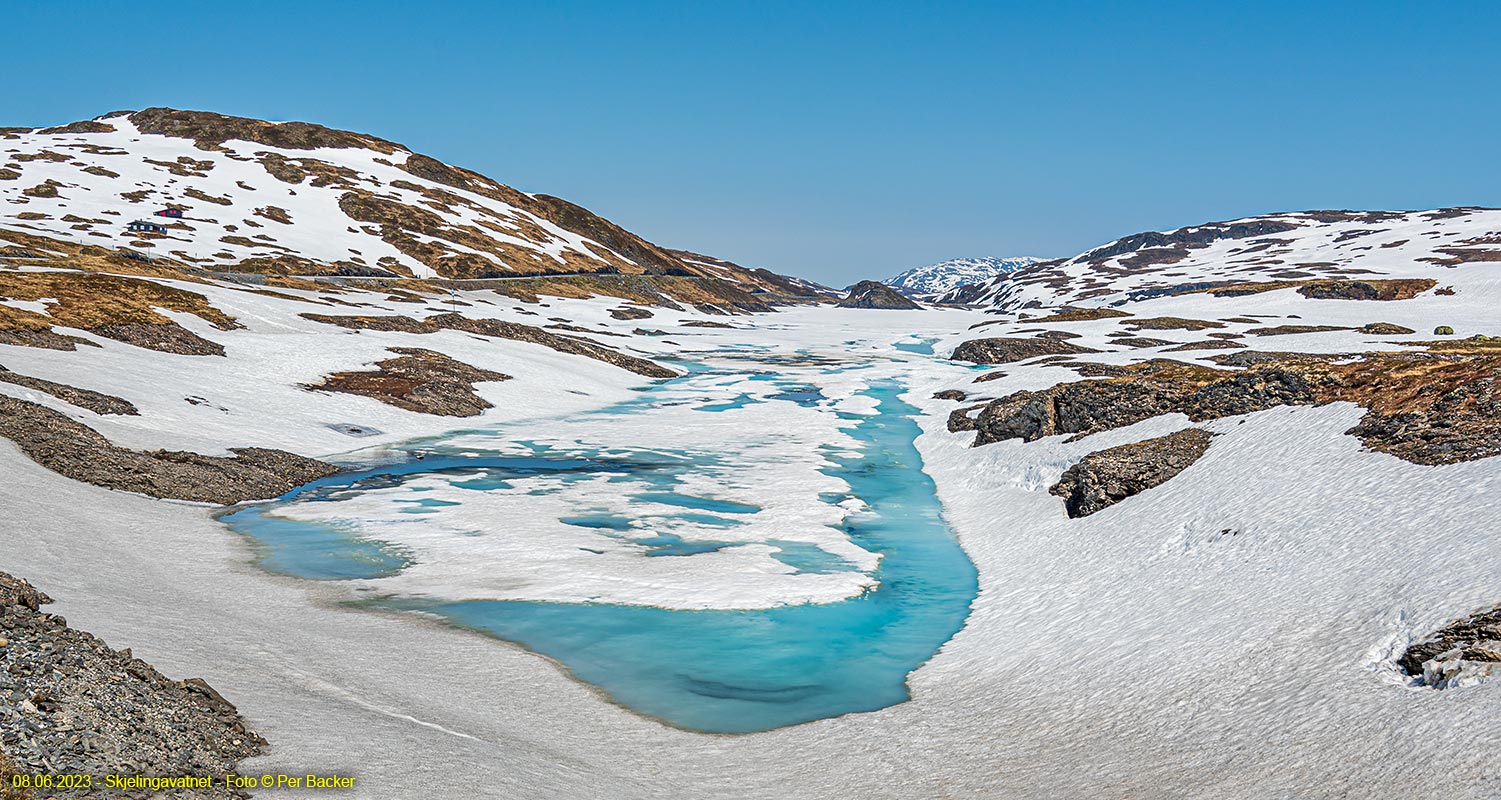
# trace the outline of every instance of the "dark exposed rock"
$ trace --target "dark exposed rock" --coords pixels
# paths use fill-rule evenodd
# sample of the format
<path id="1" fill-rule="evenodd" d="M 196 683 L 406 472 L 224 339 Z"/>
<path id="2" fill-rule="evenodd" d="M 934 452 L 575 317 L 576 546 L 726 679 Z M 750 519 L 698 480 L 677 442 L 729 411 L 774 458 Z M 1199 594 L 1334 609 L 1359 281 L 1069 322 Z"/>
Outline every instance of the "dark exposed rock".
<path id="1" fill-rule="evenodd" d="M 1282 361 L 1310 360 L 1321 361 L 1339 361 L 1355 357 L 1349 354 L 1301 353 L 1274 351 L 1245 350 L 1247 351 L 1213 356 L 1208 359 L 1219 365 L 1237 368 L 1242 368 Z"/>
<path id="2" fill-rule="evenodd" d="M 909 310 L 923 307 L 883 283 L 868 280 L 856 283 L 845 297 L 837 302 L 837 306 L 843 308 Z"/>
<path id="3" fill-rule="evenodd" d="M 0 705 L 0 772 L 31 774 L 196 776 L 234 773 L 239 762 L 264 752 L 267 742 L 249 728 L 230 702 L 200 679 L 171 680 L 126 650 L 116 651 L 88 633 L 69 628 L 62 617 L 39 610 L 51 600 L 24 581 L 0 571 L 0 698 L 9 698 Z M 222 786 L 182 793 L 152 793 L 142 790 L 100 792 L 98 777 L 93 791 L 49 791 L 46 796 L 227 798 L 245 796 Z M 8 799 L 25 794 L 3 794 Z"/>
<path id="4" fill-rule="evenodd" d="M 1006 377 L 1007 373 L 1003 371 L 993 370 L 985 373 L 974 379 L 972 383 L 982 383 L 997 380 Z"/>
<path id="5" fill-rule="evenodd" d="M 966 341 L 958 346 L 951 354 L 951 360 L 969 361 L 979 364 L 997 364 L 1015 362 L 1046 355 L 1065 355 L 1100 352 L 1093 349 L 1075 345 L 1067 341 L 1051 338 L 1021 338 L 994 337 Z"/>
<path id="6" fill-rule="evenodd" d="M 1114 340 L 1113 343 L 1136 348 L 1144 348 L 1161 347 L 1174 344 L 1172 341 L 1145 337 L 1122 337 Z"/>
<path id="7" fill-rule="evenodd" d="M 1298 334 L 1350 330 L 1350 328 L 1338 326 L 1320 325 L 1308 325 L 1293 324 L 1276 326 L 1256 328 L 1245 330 L 1246 334 L 1258 336 L 1268 336 Z"/>
<path id="8" fill-rule="evenodd" d="M 1408 299 L 1432 288 L 1438 283 L 1435 279 L 1402 279 L 1355 281 L 1319 281 L 1300 287 L 1297 291 L 1304 296 L 1313 299 L 1386 300 Z"/>
<path id="9" fill-rule="evenodd" d="M 947 429 L 951 432 L 971 431 L 976 429 L 976 420 L 971 415 L 976 411 L 983 409 L 985 405 L 973 405 L 952 410 L 947 419 Z"/>
<path id="10" fill-rule="evenodd" d="M 1211 437 L 1208 431 L 1190 428 L 1170 435 L 1091 453 L 1063 473 L 1059 482 L 1049 489 L 1051 494 L 1064 498 L 1067 515 L 1072 518 L 1088 516 L 1136 494 L 1164 483 L 1194 463 L 1207 450 Z"/>
<path id="11" fill-rule="evenodd" d="M 1402 335 L 1416 333 L 1413 329 L 1392 323 L 1380 322 L 1374 322 L 1365 325 L 1358 329 L 1362 333 L 1378 335 Z"/>
<path id="12" fill-rule="evenodd" d="M 1501 606 L 1450 623 L 1435 631 L 1425 641 L 1409 646 L 1397 662 L 1408 675 L 1418 678 L 1419 682 L 1437 688 L 1445 688 L 1465 674 L 1487 674 L 1501 677 Z"/>
<path id="13" fill-rule="evenodd" d="M 1114 256 L 1123 255 L 1147 248 L 1198 248 L 1207 246 L 1221 239 L 1236 239 L 1262 236 L 1294 230 L 1301 226 L 1295 223 L 1279 220 L 1258 220 L 1247 222 L 1205 224 L 1165 233 L 1155 232 L 1145 232 L 1126 237 L 1086 253 L 1079 259 L 1088 263 L 1100 263 Z"/>
<path id="14" fill-rule="evenodd" d="M 1030 323 L 1053 323 L 1091 321 L 1103 319 L 1130 317 L 1130 313 L 1108 308 L 1065 308 L 1055 313 L 1041 318 L 1026 320 Z"/>
<path id="15" fill-rule="evenodd" d="M 306 319 L 358 330 L 365 329 L 424 334 L 444 329 L 458 330 L 474 334 L 534 343 L 562 352 L 591 358 L 652 378 L 673 378 L 678 373 L 645 359 L 628 355 L 588 340 L 556 333 L 532 326 L 490 319 L 471 319 L 456 313 L 442 313 L 420 320 L 398 315 L 374 316 L 349 316 L 302 314 Z"/>
<path id="16" fill-rule="evenodd" d="M 121 398 L 85 389 L 80 389 L 63 384 L 13 372 L 0 365 L 0 381 L 42 391 L 66 402 L 102 415 L 138 415 L 138 411 L 132 403 Z"/>
<path id="17" fill-rule="evenodd" d="M 1337 363 L 1329 356 L 1274 360 L 1234 372 L 1172 362 L 1133 365 L 1116 377 L 1062 384 L 1040 391 L 1022 391 L 991 402 L 977 417 L 975 446 L 1013 438 L 1029 441 L 1063 433 L 1081 435 L 1122 427 L 1166 413 L 1181 413 L 1198 422 L 1289 405 L 1318 405 L 1339 401 L 1355 402 L 1368 410 L 1363 420 L 1349 431 L 1367 446 L 1414 463 L 1432 465 L 1474 460 L 1501 454 L 1501 358 L 1482 349 L 1475 352 L 1373 354 L 1357 362 Z"/>
<path id="18" fill-rule="evenodd" d="M 608 310 L 612 318 L 619 320 L 632 320 L 649 318 L 653 316 L 653 312 L 645 308 L 628 306 Z"/>
<path id="19" fill-rule="evenodd" d="M 588 340 L 554 333 L 536 327 L 490 319 L 473 319 L 452 313 L 429 317 L 425 322 L 432 325 L 482 335 L 528 342 L 541 345 L 561 352 L 580 355 L 607 363 L 647 377 L 656 378 L 676 378 L 676 372 L 646 359 L 628 355 Z"/>
<path id="20" fill-rule="evenodd" d="M 1223 339 L 1210 339 L 1202 341 L 1186 343 L 1166 350 L 1163 352 L 1185 352 L 1203 350 L 1232 349 L 1244 348 L 1246 345 L 1234 341 Z"/>
<path id="21" fill-rule="evenodd" d="M 392 331 L 419 334 L 435 333 L 439 328 L 410 317 L 398 315 L 356 316 L 303 313 L 299 316 L 309 320 L 356 330 Z"/>
<path id="22" fill-rule="evenodd" d="M 99 347 L 96 343 L 80 337 L 57 333 L 49 328 L 0 330 L 0 345 L 14 345 L 66 351 L 74 351 L 80 344 L 88 346 Z"/>
<path id="23" fill-rule="evenodd" d="M 201 149 L 212 149 L 231 139 L 263 144 L 283 149 L 308 150 L 323 148 L 366 148 L 393 154 L 400 146 L 374 137 L 332 129 L 304 122 L 275 123 L 208 112 L 191 111 L 157 107 L 130 113 L 128 118 L 141 132 L 194 140 Z"/>
<path id="24" fill-rule="evenodd" d="M 225 356 L 225 351 L 222 345 L 204 338 L 175 323 L 158 324 L 138 322 L 129 322 L 92 328 L 91 332 L 97 335 L 136 346 L 176 355 Z"/>
<path id="25" fill-rule="evenodd" d="M 406 410 L 442 416 L 464 417 L 478 415 L 493 405 L 475 393 L 473 383 L 509 380 L 511 376 L 467 365 L 438 352 L 417 348 L 392 348 L 398 357 L 377 362 L 378 370 L 343 372 L 326 376 L 322 383 L 304 387 L 316 391 L 347 393 L 369 397 Z"/>
<path id="26" fill-rule="evenodd" d="M 724 329 L 734 329 L 736 326 L 715 321 L 705 320 L 692 320 L 681 323 L 683 327 L 717 328 Z"/>
<path id="27" fill-rule="evenodd" d="M 939 390 L 932 395 L 934 399 L 950 400 L 961 401 L 966 399 L 968 395 L 963 390 L 955 389 Z"/>
<path id="28" fill-rule="evenodd" d="M 1036 334 L 1036 338 L 1044 338 L 1065 340 L 1072 339 L 1082 338 L 1081 334 L 1060 330 L 1051 330 Z"/>
<path id="29" fill-rule="evenodd" d="M 1120 324 L 1134 329 L 1167 330 L 1187 330 L 1191 331 L 1224 328 L 1224 323 L 1213 321 L 1174 317 L 1154 317 L 1150 318 L 1137 318 L 1126 321 Z"/>
<path id="30" fill-rule="evenodd" d="M 163 498 L 222 504 L 276 497 L 301 484 L 338 472 L 337 466 L 278 450 L 258 448 L 233 448 L 234 457 L 212 457 L 189 452 L 159 450 L 146 452 L 117 447 L 90 428 L 44 406 L 0 394 L 0 435 L 13 440 L 21 451 L 37 463 L 64 476 L 100 486 Z"/>

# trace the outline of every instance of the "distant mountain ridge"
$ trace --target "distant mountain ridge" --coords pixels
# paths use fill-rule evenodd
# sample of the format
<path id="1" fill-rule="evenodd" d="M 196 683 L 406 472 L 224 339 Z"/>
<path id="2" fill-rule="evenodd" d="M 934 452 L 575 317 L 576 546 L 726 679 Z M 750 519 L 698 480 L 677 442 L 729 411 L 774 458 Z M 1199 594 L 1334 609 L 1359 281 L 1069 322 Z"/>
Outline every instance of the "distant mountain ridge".
<path id="1" fill-rule="evenodd" d="M 1112 306 L 1135 300 L 1204 291 L 1233 292 L 1334 281 L 1358 284 L 1373 277 L 1447 280 L 1447 271 L 1464 264 L 1501 262 L 1501 209 L 1460 207 L 1412 211 L 1315 210 L 1279 213 L 1193 225 L 1166 231 L 1147 231 L 1120 238 L 1070 258 L 1038 263 L 953 290 L 936 299 L 939 303 L 993 308 L 1005 312 L 1068 306 Z"/>
<path id="2" fill-rule="evenodd" d="M 908 296 L 926 300 L 933 300 L 963 285 L 982 283 L 996 276 L 1017 270 L 1045 260 L 1041 258 L 1025 256 L 1017 257 L 986 257 L 952 259 L 911 269 L 881 282 Z"/>

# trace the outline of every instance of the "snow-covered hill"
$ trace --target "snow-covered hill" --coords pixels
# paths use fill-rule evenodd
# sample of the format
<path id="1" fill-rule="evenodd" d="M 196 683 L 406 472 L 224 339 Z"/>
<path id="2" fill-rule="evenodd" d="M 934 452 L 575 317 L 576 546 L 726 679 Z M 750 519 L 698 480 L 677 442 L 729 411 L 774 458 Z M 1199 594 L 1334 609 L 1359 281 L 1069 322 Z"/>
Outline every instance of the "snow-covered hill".
<path id="1" fill-rule="evenodd" d="M 46 129 L 0 129 L 0 227 L 111 249 L 128 248 L 215 272 L 464 278 L 633 274 L 728 282 L 747 292 L 768 295 L 805 293 L 805 289 L 774 274 L 715 260 L 713 267 L 658 246 L 582 208 L 555 197 L 526 193 L 379 138 L 298 122 L 274 123 L 208 113 L 154 108 Z"/>
<path id="2" fill-rule="evenodd" d="M 1145 232 L 1119 239 L 1069 259 L 1043 262 L 944 294 L 940 302 L 986 306 L 1006 311 L 1083 304 L 1093 306 L 1114 305 L 1125 300 L 1204 290 L 1236 283 L 1338 279 L 1354 280 L 1374 273 L 1386 277 L 1432 277 L 1442 281 L 1457 265 L 1501 261 L 1501 209 L 1451 208 L 1425 211 L 1312 211 L 1276 214 L 1192 226 L 1166 232 Z"/>
<path id="3" fill-rule="evenodd" d="M 953 259 L 908 270 L 881 282 L 908 296 L 923 300 L 933 300 L 963 285 L 981 283 L 995 277 L 1045 260 L 1034 257 L 988 257 Z"/>

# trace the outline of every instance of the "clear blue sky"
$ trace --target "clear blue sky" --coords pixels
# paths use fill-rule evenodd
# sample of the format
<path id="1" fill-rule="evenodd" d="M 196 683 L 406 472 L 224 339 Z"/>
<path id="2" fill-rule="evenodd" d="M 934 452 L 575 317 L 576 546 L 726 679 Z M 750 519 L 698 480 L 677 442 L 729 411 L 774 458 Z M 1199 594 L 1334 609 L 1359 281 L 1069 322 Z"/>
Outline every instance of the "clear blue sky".
<path id="1" fill-rule="evenodd" d="M 1124 234 L 1278 210 L 1501 205 L 1501 75 L 1496 48 L 1501 2 L 1264 2 L 1260 3 L 978 2 L 405 2 L 358 2 L 9 3 L 0 53 L 1 125 L 48 126 L 120 109 L 162 105 L 281 120 L 299 119 L 375 134 L 521 188 L 572 199 L 655 241 L 838 284 L 960 255 L 1069 255 Z"/>

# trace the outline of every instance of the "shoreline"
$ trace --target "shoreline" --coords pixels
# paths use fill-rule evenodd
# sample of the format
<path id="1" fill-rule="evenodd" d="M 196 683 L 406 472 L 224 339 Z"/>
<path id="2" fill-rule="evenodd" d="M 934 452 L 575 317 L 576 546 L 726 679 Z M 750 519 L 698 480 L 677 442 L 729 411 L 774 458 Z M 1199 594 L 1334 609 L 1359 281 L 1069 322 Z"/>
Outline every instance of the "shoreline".
<path id="1" fill-rule="evenodd" d="M 6 570 L 47 586 L 70 621 L 117 647 L 129 646 L 166 674 L 199 674 L 234 703 L 271 745 L 271 755 L 245 766 L 355 774 L 354 797 L 419 798 L 442 792 L 475 797 L 750 798 L 927 797 L 1259 797 L 1302 789 L 1300 796 L 1331 797 L 1380 791 L 1422 797 L 1484 798 L 1492 787 L 1480 783 L 1497 737 L 1484 733 L 1501 703 L 1494 684 L 1441 692 L 1409 689 L 1372 672 L 1367 652 L 1395 633 L 1391 614 L 1413 606 L 1437 616 L 1483 603 L 1488 551 L 1481 541 L 1452 542 L 1448 553 L 1357 584 L 1327 563 L 1303 559 L 1290 575 L 1263 575 L 1173 552 L 1160 520 L 1195 519 L 1212 497 L 1216 513 L 1236 515 L 1270 547 L 1358 547 L 1375 563 L 1421 545 L 1407 541 L 1413 518 L 1439 528 L 1480 502 L 1453 485 L 1494 483 L 1483 463 L 1424 469 L 1366 452 L 1342 434 L 1357 415 L 1351 408 L 1280 409 L 1210 426 L 1225 434 L 1200 467 L 1159 489 L 1153 505 L 1122 506 L 1111 523 L 1071 523 L 1037 485 L 1083 451 L 1169 431 L 1181 423 L 1169 416 L 1078 442 L 997 443 L 977 450 L 942 427 L 947 405 L 926 398 L 941 381 L 918 376 L 903 396 L 920 409 L 917 448 L 961 546 L 980 573 L 980 590 L 965 626 L 907 680 L 912 699 L 896 706 L 754 734 L 706 735 L 665 727 L 615 706 L 529 651 L 461 630 L 328 605 L 332 593 L 255 568 L 252 554 L 200 506 L 164 503 L 71 482 L 47 472 L 0 442 L 0 465 L 13 478 L 5 513 L 27 525 L 8 554 Z M 1305 477 L 1248 503 L 1214 493 L 1242 464 L 1270 464 Z M 1401 478 L 1426 505 L 1390 519 L 1352 518 Z M 1292 605 L 1252 608 L 1214 588 L 1227 577 L 1252 584 L 1256 598 L 1295 592 Z M 1181 601 L 1196 604 L 1170 631 L 1149 623 Z M 1152 586 L 1149 592 L 1120 594 L 1122 575 Z M 991 491 L 973 492 L 966 477 L 979 471 Z M 1318 537 L 1273 535 L 1286 530 L 1319 530 Z M 1339 476 L 1320 472 L 1328 462 L 1348 465 Z"/>

